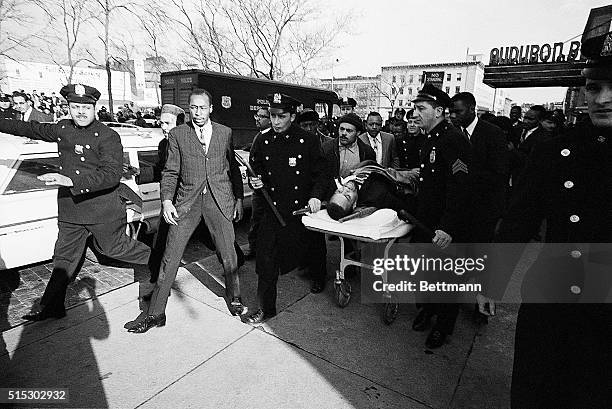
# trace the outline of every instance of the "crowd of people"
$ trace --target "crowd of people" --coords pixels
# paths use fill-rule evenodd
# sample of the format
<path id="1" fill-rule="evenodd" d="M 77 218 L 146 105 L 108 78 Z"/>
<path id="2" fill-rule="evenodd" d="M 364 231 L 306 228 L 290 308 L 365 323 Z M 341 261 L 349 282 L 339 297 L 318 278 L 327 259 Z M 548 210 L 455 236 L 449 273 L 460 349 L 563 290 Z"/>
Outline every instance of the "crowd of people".
<path id="1" fill-rule="evenodd" d="M 10 94 L 0 93 L 0 118 L 42 122 L 57 122 L 61 120 L 70 118 L 68 101 L 54 92 L 50 95 L 34 90 L 30 93 L 20 90 Z M 97 113 L 98 120 L 105 122 L 117 122 L 124 123 L 131 120 L 136 126 L 145 127 L 160 127 L 159 119 L 162 107 L 147 108 L 142 110 L 136 107 L 131 101 L 118 108 L 113 115 L 105 106 L 101 106 Z"/>
<path id="2" fill-rule="evenodd" d="M 608 194 L 612 185 L 612 60 L 596 47 L 584 47 L 593 52 L 583 71 L 590 120 L 565 130 L 563 116 L 535 104 L 524 113 L 514 106 L 509 118 L 476 114 L 476 100 L 470 92 L 457 93 L 452 98 L 440 89 L 426 82 L 413 101 L 414 110 L 399 112 L 384 127 L 382 115 L 371 111 L 364 120 L 354 113 L 355 101 L 349 98 L 338 101 L 342 114 L 328 134 L 313 110 L 297 111 L 301 103 L 291 95 L 274 93 L 267 96 L 268 105 L 259 107 L 254 117 L 259 131 L 251 144 L 249 164 L 235 154 L 231 129 L 210 119 L 213 98 L 207 90 L 193 89 L 189 97 L 189 121 L 185 122 L 185 112 L 177 106 L 166 105 L 159 111 L 164 140 L 160 143 L 162 223 L 152 249 L 125 235 L 125 209 L 119 197 L 123 154 L 119 134 L 96 120 L 95 107 L 101 92 L 85 85 L 71 83 L 59 92 L 68 103 L 69 118 L 50 125 L 32 119 L 33 99 L 19 92 L 12 96 L 14 107 L 29 122 L 0 119 L 0 131 L 59 144 L 60 172 L 38 176 L 48 184 L 58 185 L 58 233 L 52 274 L 39 306 L 23 318 L 33 321 L 65 317 L 64 301 L 68 284 L 76 276 L 87 238 L 92 235 L 94 246 L 103 254 L 148 270 L 148 280 L 140 283 L 140 315 L 124 325 L 130 333 L 143 333 L 166 324 L 166 306 L 184 248 L 197 225 L 204 219 L 224 273 L 228 310 L 248 324 L 260 324 L 277 315 L 277 284 L 280 276 L 298 267 L 307 268 L 312 280 L 311 293 L 323 292 L 327 279 L 327 244 L 323 234 L 306 229 L 294 211 L 319 212 L 325 206 L 328 215 L 335 220 L 352 214 L 360 206 L 395 209 L 399 217 L 416 225 L 408 240 L 442 250 L 455 243 L 526 243 L 539 235 L 546 220 L 545 242 L 566 244 L 568 253 L 536 262 L 527 275 L 522 293 L 525 301 L 518 314 L 512 387 L 513 407 L 605 407 L 609 397 L 609 340 L 612 333 L 612 309 L 586 285 L 590 274 L 609 267 L 609 250 L 599 244 L 612 242 L 612 211 Z M 243 218 L 243 186 L 239 164 L 246 166 L 254 193 L 248 258 L 255 258 L 258 306 L 251 313 L 242 300 L 238 270 L 241 263 L 233 223 Z M 459 308 L 458 299 L 450 296 L 422 301 L 412 324 L 413 331 L 430 330 L 425 343 L 428 348 L 441 348 L 453 332 Z M 505 263 L 491 270 L 484 291 L 476 297 L 474 317 L 482 323 L 495 314 L 495 301 L 500 299 L 520 254 L 505 255 Z M 121 116 L 130 116 L 128 105 Z"/>

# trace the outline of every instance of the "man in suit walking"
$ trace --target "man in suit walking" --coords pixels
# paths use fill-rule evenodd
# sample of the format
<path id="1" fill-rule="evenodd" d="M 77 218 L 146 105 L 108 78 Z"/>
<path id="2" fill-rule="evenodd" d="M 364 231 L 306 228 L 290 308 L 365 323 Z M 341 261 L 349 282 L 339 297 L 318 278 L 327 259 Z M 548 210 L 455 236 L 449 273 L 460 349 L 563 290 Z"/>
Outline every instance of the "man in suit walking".
<path id="1" fill-rule="evenodd" d="M 524 170 L 527 158 L 533 150 L 535 146 L 551 137 L 550 133 L 543 128 L 540 124 L 546 111 L 545 108 L 539 105 L 534 105 L 524 114 L 522 129 L 515 128 L 516 130 L 513 135 L 512 140 L 508 145 L 508 149 L 510 153 L 511 175 L 511 185 L 516 185 Z"/>
<path id="2" fill-rule="evenodd" d="M 378 112 L 370 112 L 367 117 L 366 124 L 366 128 L 367 132 L 363 133 L 359 137 L 362 141 L 372 147 L 376 154 L 376 162 L 385 168 L 390 167 L 395 168 L 399 168 L 399 159 L 396 146 L 395 139 L 391 133 L 381 132 L 383 122 L 382 117 Z"/>
<path id="3" fill-rule="evenodd" d="M 168 140 L 168 155 L 160 186 L 164 218 L 170 225 L 166 246 L 155 288 L 152 294 L 147 318 L 128 331 L 138 333 L 145 332 L 155 326 L 164 326 L 166 321 L 165 309 L 181 258 L 190 236 L 203 218 L 209 230 L 223 265 L 229 309 L 234 316 L 247 312 L 240 296 L 237 255 L 234 246 L 235 236 L 233 220 L 239 221 L 242 216 L 243 187 L 239 166 L 235 158 L 231 129 L 211 121 L 209 117 L 212 110 L 212 97 L 208 91 L 195 88 L 189 98 L 191 122 L 171 129 Z"/>
<path id="4" fill-rule="evenodd" d="M 51 122 L 53 118 L 39 111 L 32 106 L 32 101 L 26 94 L 19 92 L 14 92 L 13 95 L 13 101 L 14 109 L 19 112 L 17 120 L 18 118 L 26 122 L 30 122 L 34 121 L 41 122 Z"/>
<path id="5" fill-rule="evenodd" d="M 476 103 L 473 93 L 461 92 L 451 98 L 450 117 L 454 125 L 462 131 L 471 146 L 472 158 L 470 173 L 472 192 L 472 214 L 475 220 L 470 225 L 471 243 L 488 243 L 492 241 L 496 225 L 503 212 L 506 180 L 508 172 L 508 161 L 505 138 L 501 129 L 485 121 L 479 120 L 475 113 Z"/>

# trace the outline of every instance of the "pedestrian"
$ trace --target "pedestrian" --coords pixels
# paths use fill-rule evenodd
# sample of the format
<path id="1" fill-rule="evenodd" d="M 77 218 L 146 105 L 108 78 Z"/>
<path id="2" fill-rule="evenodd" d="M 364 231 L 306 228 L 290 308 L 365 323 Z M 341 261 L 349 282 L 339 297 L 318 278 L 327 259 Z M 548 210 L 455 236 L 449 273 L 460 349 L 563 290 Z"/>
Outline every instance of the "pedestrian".
<path id="1" fill-rule="evenodd" d="M 18 115 L 17 119 L 27 122 L 31 121 L 44 122 L 51 122 L 51 117 L 41 112 L 37 109 L 33 107 L 33 103 L 30 97 L 26 94 L 19 92 L 13 92 L 13 109 L 18 110 Z"/>
<path id="2" fill-rule="evenodd" d="M 59 231 L 53 255 L 53 271 L 38 308 L 23 317 L 27 320 L 40 321 L 49 318 L 61 318 L 66 315 L 64 302 L 68 283 L 76 277 L 88 237 L 92 234 L 94 248 L 106 256 L 145 268 L 150 254 L 149 246 L 130 238 L 126 234 L 127 219 L 125 206 L 117 193 L 122 174 L 123 152 L 121 140 L 118 134 L 95 119 L 95 105 L 101 93 L 95 88 L 80 84 L 68 84 L 61 89 L 60 93 L 69 103 L 71 120 L 63 120 L 56 124 L 0 120 L 0 131 L 30 138 L 58 143 L 59 156 L 59 173 L 48 173 L 37 177 L 48 185 L 58 185 L 58 225 Z"/>
<path id="3" fill-rule="evenodd" d="M 521 291 L 521 303 L 516 325 L 511 393 L 511 408 L 599 408 L 610 407 L 612 387 L 610 373 L 612 362 L 610 343 L 612 336 L 612 317 L 610 263 L 610 244 L 612 240 L 612 206 L 609 193 L 612 189 L 612 59 L 609 48 L 612 32 L 608 32 L 583 41 L 581 52 L 588 59 L 581 75 L 586 79 L 585 94 L 590 122 L 578 126 L 535 147 L 524 171 L 524 176 L 515 187 L 515 194 L 507 215 L 503 219 L 496 239 L 498 252 L 504 252 L 503 257 L 495 257 L 484 294 L 477 297 L 481 312 L 491 315 L 495 312 L 495 303 L 503 294 L 524 247 L 545 218 L 548 226 L 543 249 L 525 274 Z M 521 243 L 521 245 L 501 247 L 502 243 Z"/>
<path id="4" fill-rule="evenodd" d="M 381 131 L 382 125 L 382 116 L 377 112 L 370 112 L 367 117 L 366 122 L 366 132 L 361 134 L 359 137 L 362 141 L 370 145 L 374 150 L 376 154 L 376 160 L 378 164 L 386 168 L 390 167 L 395 168 L 399 168 L 399 160 L 395 139 L 392 134 Z"/>
<path id="5" fill-rule="evenodd" d="M 0 94 L 0 118 L 7 119 L 17 119 L 18 112 L 12 108 L 12 104 L 10 96 L 7 94 Z"/>
<path id="6" fill-rule="evenodd" d="M 245 253 L 245 259 L 252 259 L 256 257 L 257 239 L 257 233 L 264 211 L 265 201 L 260 191 L 254 189 L 251 199 L 251 214 L 250 227 L 248 233 L 249 248 Z M 260 135 L 267 132 L 271 129 L 270 116 L 267 107 L 263 106 L 258 109 L 256 114 L 254 117 L 258 131 L 251 144 L 252 146 Z"/>
<path id="7" fill-rule="evenodd" d="M 420 160 L 419 189 L 417 195 L 417 205 L 416 218 L 436 234 L 431 238 L 426 231 L 417 228 L 412 240 L 417 243 L 432 243 L 436 246 L 443 249 L 452 243 L 466 243 L 469 239 L 467 220 L 469 216 L 470 193 L 469 189 L 470 155 L 470 146 L 464 135 L 445 119 L 445 109 L 450 106 L 451 101 L 449 95 L 427 82 L 413 101 L 419 125 L 427 135 L 427 139 L 421 150 Z M 436 302 L 426 298 L 411 327 L 416 331 L 423 331 L 428 327 L 433 316 L 437 314 L 437 319 L 426 340 L 426 347 L 437 348 L 443 345 L 446 339 L 453 331 L 459 309 L 457 300 L 449 295 Z"/>
<path id="8" fill-rule="evenodd" d="M 235 235 L 233 221 L 241 220 L 243 209 L 243 189 L 241 173 L 235 157 L 231 129 L 210 120 L 210 114 L 213 110 L 211 93 L 202 89 L 194 89 L 188 97 L 191 121 L 171 130 L 168 139 L 168 155 L 160 186 L 164 220 L 170 224 L 165 250 L 156 284 L 152 294 L 147 317 L 137 325 L 128 330 L 132 333 L 143 333 L 156 326 L 163 326 L 166 322 L 165 308 L 185 248 L 192 234 L 203 218 L 209 230 L 223 266 L 228 307 L 232 315 L 239 315 L 248 311 L 241 301 L 237 254 L 234 247 Z"/>
<path id="9" fill-rule="evenodd" d="M 256 270 L 258 277 L 257 295 L 260 308 L 245 321 L 252 324 L 261 323 L 276 315 L 277 282 L 279 274 L 287 273 L 296 267 L 304 264 L 308 266 L 312 280 L 311 292 L 316 293 L 323 291 L 326 275 L 326 251 L 325 240 L 322 234 L 306 230 L 299 217 L 292 216 L 292 212 L 307 207 L 313 213 L 319 211 L 326 192 L 325 175 L 326 165 L 318 138 L 302 129 L 294 123 L 296 116 L 296 109 L 301 103 L 288 95 L 277 93 L 268 95 L 272 130 L 261 135 L 255 141 L 251 150 L 250 162 L 258 177 L 251 177 L 250 182 L 254 189 L 267 188 L 274 205 L 284 222 L 284 226 L 275 215 L 270 205 L 266 206 L 257 236 Z"/>
<path id="10" fill-rule="evenodd" d="M 152 293 L 158 276 L 162 258 L 165 250 L 167 237 L 170 225 L 166 222 L 163 216 L 163 210 L 160 210 L 158 226 L 151 245 L 152 251 L 148 263 L 151 274 L 139 281 L 139 305 L 141 312 L 139 316 L 135 319 L 126 323 L 123 328 L 129 329 L 135 326 L 143 320 L 148 314 L 148 310 Z M 161 123 L 161 127 L 164 137 L 159 143 L 158 148 L 158 162 L 153 169 L 153 175 L 148 178 L 156 181 L 160 181 L 162 172 L 165 166 L 168 154 L 168 142 L 169 132 L 177 126 L 183 124 L 185 119 L 185 113 L 183 109 L 175 105 L 169 104 L 165 104 L 162 108 L 160 119 Z M 143 171 L 141 168 L 141 178 Z"/>

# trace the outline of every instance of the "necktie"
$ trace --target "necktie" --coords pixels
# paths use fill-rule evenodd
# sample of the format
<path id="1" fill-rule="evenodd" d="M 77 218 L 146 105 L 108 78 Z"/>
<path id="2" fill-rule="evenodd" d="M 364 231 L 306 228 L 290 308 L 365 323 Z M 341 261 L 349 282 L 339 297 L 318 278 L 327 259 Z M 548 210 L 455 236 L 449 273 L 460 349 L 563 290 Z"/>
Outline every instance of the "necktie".
<path id="1" fill-rule="evenodd" d="M 468 142 L 471 142 L 470 135 L 466 128 L 463 128 L 463 132 Z"/>
<path id="2" fill-rule="evenodd" d="M 526 128 L 522 133 L 520 139 L 520 144 L 522 144 L 524 142 L 527 132 Z"/>
<path id="3" fill-rule="evenodd" d="M 198 131 L 196 133 L 200 142 L 205 153 L 207 153 L 207 147 L 204 136 L 204 131 L 203 127 L 198 127 Z"/>

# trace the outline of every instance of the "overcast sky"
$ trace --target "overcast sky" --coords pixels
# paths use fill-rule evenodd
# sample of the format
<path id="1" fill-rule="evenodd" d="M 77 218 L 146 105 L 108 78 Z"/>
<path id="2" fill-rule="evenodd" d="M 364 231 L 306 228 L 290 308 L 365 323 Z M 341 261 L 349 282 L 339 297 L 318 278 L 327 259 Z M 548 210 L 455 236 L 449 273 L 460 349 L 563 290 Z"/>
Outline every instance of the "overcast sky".
<path id="1" fill-rule="evenodd" d="M 429 63 L 463 61 L 468 47 L 471 53 L 484 53 L 484 63 L 488 63 L 489 53 L 492 48 L 504 46 L 564 42 L 582 34 L 590 9 L 610 4 L 610 0 L 514 0 L 510 1 L 460 0 L 415 1 L 411 0 L 343 0 L 333 3 L 340 11 L 344 8 L 353 8 L 358 15 L 354 22 L 354 35 L 348 38 L 343 47 L 335 53 L 340 62 L 334 64 L 333 76 L 360 75 L 375 75 L 380 73 L 380 67 L 398 62 L 407 63 Z M 519 102 L 545 102 L 562 101 L 565 95 L 565 88 L 539 88 L 535 89 L 509 89 L 510 97 Z M 331 76 L 331 68 L 327 75 Z"/>

